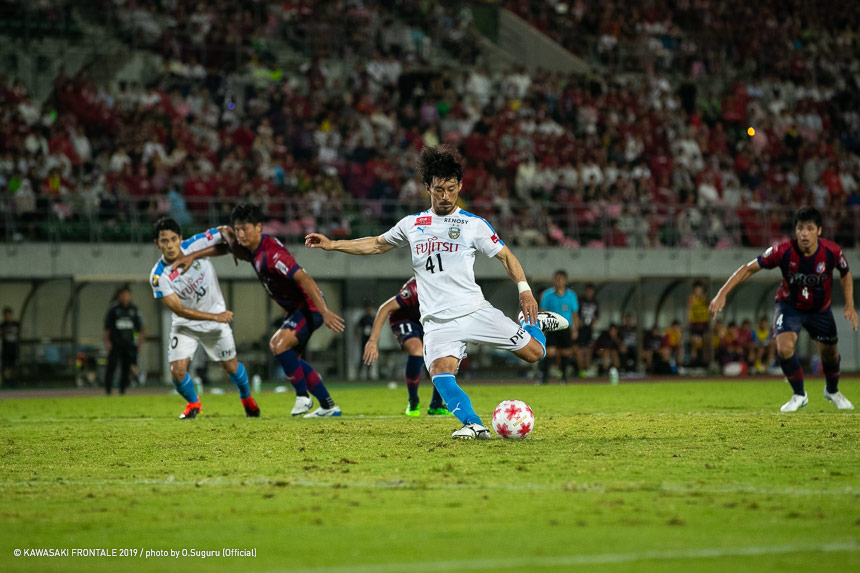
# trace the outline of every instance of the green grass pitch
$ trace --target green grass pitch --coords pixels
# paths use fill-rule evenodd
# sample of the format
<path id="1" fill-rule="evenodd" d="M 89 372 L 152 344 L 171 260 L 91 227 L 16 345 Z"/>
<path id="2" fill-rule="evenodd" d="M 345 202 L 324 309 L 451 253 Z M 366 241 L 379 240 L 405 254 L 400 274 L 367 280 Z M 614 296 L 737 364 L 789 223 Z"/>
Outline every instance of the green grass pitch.
<path id="1" fill-rule="evenodd" d="M 822 398 L 823 382 L 807 382 L 810 405 L 796 414 L 780 414 L 777 409 L 789 396 L 788 385 L 775 381 L 712 381 L 559 386 L 465 386 L 486 423 L 495 404 L 506 398 L 524 399 L 536 411 L 536 431 L 525 441 L 453 441 L 449 434 L 460 425 L 452 418 L 427 418 L 404 418 L 405 391 L 331 385 L 345 416 L 340 419 L 291 419 L 292 394 L 259 393 L 262 419 L 246 419 L 235 394 L 203 396 L 203 414 L 195 421 L 177 421 L 182 399 L 165 394 L 49 399 L 8 399 L 14 392 L 0 395 L 0 571 L 341 571 L 345 572 L 573 570 L 596 571 L 859 571 L 860 567 L 860 421 L 856 412 L 840 412 Z M 129 552 L 131 557 L 15 557 L 14 550 L 92 548 Z M 256 557 L 190 556 L 191 550 L 222 551 L 224 547 L 256 551 Z M 184 550 L 189 556 L 146 558 L 133 552 Z M 841 386 L 847 396 L 860 403 L 860 384 L 846 379 Z M 425 381 L 420 393 L 426 402 L 430 389 Z"/>

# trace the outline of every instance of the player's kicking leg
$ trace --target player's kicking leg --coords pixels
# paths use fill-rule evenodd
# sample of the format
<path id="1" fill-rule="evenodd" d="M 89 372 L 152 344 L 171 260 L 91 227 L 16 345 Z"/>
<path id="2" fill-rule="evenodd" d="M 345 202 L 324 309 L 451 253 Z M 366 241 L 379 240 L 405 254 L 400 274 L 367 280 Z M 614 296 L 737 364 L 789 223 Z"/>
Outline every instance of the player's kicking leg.
<path id="1" fill-rule="evenodd" d="M 469 329 L 473 322 L 471 315 L 446 321 L 427 320 L 424 325 L 423 349 L 425 361 L 433 383 L 450 411 L 464 426 L 452 434 L 452 438 L 465 439 L 479 439 L 486 440 L 491 438 L 488 428 L 484 426 L 480 418 L 474 409 L 470 398 L 457 384 L 455 375 L 460 362 L 465 356 L 466 344 L 463 340 L 471 340 Z"/>
<path id="2" fill-rule="evenodd" d="M 527 325 L 522 310 L 518 315 L 517 320 L 530 334 L 534 334 L 532 330 L 536 327 L 541 333 L 552 332 L 565 329 L 569 327 L 569 321 L 559 314 L 551 311 L 538 311 L 537 321 L 537 325 Z M 545 348 L 545 335 L 543 345 Z"/>
<path id="3" fill-rule="evenodd" d="M 458 385 L 454 374 L 459 364 L 460 358 L 453 356 L 446 356 L 433 360 L 430 370 L 432 380 L 434 385 L 452 413 L 464 426 L 453 433 L 451 438 L 464 439 L 476 439 L 487 440 L 492 438 L 489 429 L 484 426 L 480 418 L 474 409 L 470 398 Z"/>
<path id="4" fill-rule="evenodd" d="M 342 416 L 341 408 L 337 406 L 324 385 L 320 376 L 300 355 L 310 337 L 311 333 L 323 323 L 320 313 L 313 313 L 308 317 L 299 311 L 287 319 L 270 340 L 270 349 L 296 391 L 296 401 L 290 415 L 295 416 L 304 414 L 304 418 L 333 417 Z M 316 397 L 321 406 L 310 413 L 313 402 L 308 393 Z M 310 319 L 314 324 L 308 324 Z"/>
<path id="5" fill-rule="evenodd" d="M 535 362 L 544 357 L 546 340 L 540 326 L 549 331 L 566 328 L 568 322 L 557 314 L 543 312 L 538 325 L 517 325 L 497 309 L 490 307 L 475 312 L 467 316 L 440 323 L 429 320 L 425 326 L 425 359 L 429 364 L 433 382 L 451 412 L 464 426 L 452 434 L 452 438 L 479 439 L 490 439 L 491 435 L 475 411 L 467 394 L 457 385 L 455 375 L 459 361 L 465 356 L 465 339 L 491 345 L 514 352 L 517 356 L 529 362 Z"/>

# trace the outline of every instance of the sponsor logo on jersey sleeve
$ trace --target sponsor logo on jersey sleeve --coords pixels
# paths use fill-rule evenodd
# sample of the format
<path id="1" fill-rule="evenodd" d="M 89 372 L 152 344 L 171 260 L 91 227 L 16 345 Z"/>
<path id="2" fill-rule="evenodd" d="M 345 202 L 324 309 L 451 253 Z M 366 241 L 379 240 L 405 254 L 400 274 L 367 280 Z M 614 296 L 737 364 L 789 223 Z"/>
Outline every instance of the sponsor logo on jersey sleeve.
<path id="1" fill-rule="evenodd" d="M 207 229 L 204 233 L 206 239 L 211 241 L 213 238 L 213 237 L 212 233 L 208 230 Z"/>
<path id="2" fill-rule="evenodd" d="M 277 261 L 275 267 L 276 265 L 276 269 L 280 271 L 283 275 L 287 276 L 289 271 L 289 269 L 283 261 Z"/>
<path id="3" fill-rule="evenodd" d="M 500 240 L 498 236 L 494 233 L 491 237 L 492 242 L 495 243 L 499 243 Z"/>
<path id="4" fill-rule="evenodd" d="M 417 218 L 413 226 L 428 225 L 432 224 L 432 216 L 422 216 Z"/>
<path id="5" fill-rule="evenodd" d="M 771 246 L 764 252 L 763 257 L 766 258 L 772 254 L 773 250 L 773 246 Z"/>
<path id="6" fill-rule="evenodd" d="M 411 294 L 408 288 L 404 288 L 406 289 L 401 290 L 400 294 L 401 298 L 406 299 L 410 298 Z"/>
<path id="7" fill-rule="evenodd" d="M 154 287 L 158 287 L 159 283 L 160 275 L 153 275 L 151 281 L 152 286 Z"/>

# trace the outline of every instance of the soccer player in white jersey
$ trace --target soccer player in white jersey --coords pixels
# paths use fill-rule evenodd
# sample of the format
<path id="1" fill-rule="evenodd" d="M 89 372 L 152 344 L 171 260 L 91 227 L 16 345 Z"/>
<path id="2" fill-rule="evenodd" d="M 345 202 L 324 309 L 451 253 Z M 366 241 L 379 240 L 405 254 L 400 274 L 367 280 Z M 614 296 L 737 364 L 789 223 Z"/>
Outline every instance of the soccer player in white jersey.
<path id="1" fill-rule="evenodd" d="M 260 417 L 260 410 L 250 392 L 247 373 L 242 363 L 238 362 L 233 334 L 229 325 L 234 314 L 227 310 L 214 267 L 207 258 L 196 260 L 184 273 L 170 267 L 181 255 L 191 253 L 221 243 L 219 229 L 211 229 L 183 241 L 179 224 L 171 218 L 163 217 L 154 224 L 155 244 L 163 255 L 153 268 L 150 278 L 154 296 L 173 312 L 168 353 L 172 380 L 178 392 L 188 402 L 179 419 L 194 419 L 201 411 L 201 404 L 188 371 L 189 364 L 199 344 L 203 345 L 204 350 L 211 360 L 220 362 L 229 378 L 238 388 L 242 404 L 248 417 Z"/>
<path id="2" fill-rule="evenodd" d="M 528 362 L 536 362 L 546 354 L 543 330 L 552 331 L 566 328 L 568 324 L 564 318 L 552 312 L 540 312 L 519 262 L 486 220 L 458 208 L 457 203 L 462 184 L 463 169 L 454 150 L 446 146 L 423 148 L 418 169 L 431 200 L 431 209 L 404 218 L 382 236 L 335 242 L 315 232 L 306 236 L 306 246 L 358 255 L 382 254 L 396 247 L 409 247 L 417 285 L 424 336 L 424 360 L 434 384 L 451 412 L 464 426 L 452 434 L 454 438 L 490 439 L 490 433 L 474 410 L 468 396 L 456 383 L 455 375 L 465 352 L 467 342 L 481 343 L 508 350 Z M 510 278 L 517 284 L 522 311 L 519 325 L 486 301 L 480 288 L 475 281 L 473 265 L 476 251 L 500 260 Z"/>

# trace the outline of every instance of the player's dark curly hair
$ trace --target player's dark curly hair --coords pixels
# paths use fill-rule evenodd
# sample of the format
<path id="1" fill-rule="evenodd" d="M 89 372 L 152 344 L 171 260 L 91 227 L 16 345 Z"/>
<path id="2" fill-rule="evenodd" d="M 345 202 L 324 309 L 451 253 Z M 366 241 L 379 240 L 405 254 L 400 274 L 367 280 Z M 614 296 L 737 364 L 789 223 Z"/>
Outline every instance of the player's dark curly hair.
<path id="1" fill-rule="evenodd" d="M 180 226 L 177 221 L 170 217 L 162 216 L 153 224 L 153 238 L 157 241 L 161 231 L 172 231 L 181 237 L 182 235 Z"/>
<path id="2" fill-rule="evenodd" d="M 239 203 L 233 208 L 231 215 L 231 224 L 234 225 L 238 223 L 250 223 L 254 225 L 262 223 L 263 219 L 262 211 L 258 205 L 247 203 Z"/>
<path id="3" fill-rule="evenodd" d="M 822 228 L 822 214 L 817 208 L 809 206 L 804 206 L 797 210 L 794 216 L 793 223 L 795 227 L 802 222 L 813 222 L 817 227 Z"/>
<path id="4" fill-rule="evenodd" d="M 463 176 L 463 169 L 460 161 L 461 159 L 455 148 L 449 145 L 440 145 L 435 147 L 424 147 L 421 152 L 418 167 L 418 171 L 424 184 L 429 187 L 434 179 L 437 178 L 442 181 L 450 179 L 455 179 L 461 183 Z"/>

